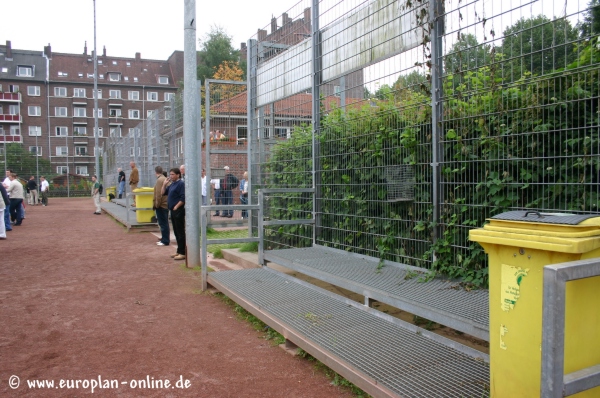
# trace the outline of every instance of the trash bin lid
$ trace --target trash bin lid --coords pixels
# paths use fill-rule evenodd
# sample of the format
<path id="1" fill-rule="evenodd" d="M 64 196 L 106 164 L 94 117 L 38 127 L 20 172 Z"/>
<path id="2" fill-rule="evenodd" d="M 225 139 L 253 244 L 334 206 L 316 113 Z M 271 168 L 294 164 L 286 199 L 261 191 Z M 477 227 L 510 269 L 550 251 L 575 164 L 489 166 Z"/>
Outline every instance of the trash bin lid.
<path id="1" fill-rule="evenodd" d="M 572 225 L 577 225 L 588 219 L 600 216 L 596 214 L 584 214 L 582 215 L 566 213 L 548 213 L 536 211 L 530 211 L 520 210 L 518 211 L 511 211 L 502 213 L 492 217 L 491 219 L 529 222 L 553 224 Z"/>

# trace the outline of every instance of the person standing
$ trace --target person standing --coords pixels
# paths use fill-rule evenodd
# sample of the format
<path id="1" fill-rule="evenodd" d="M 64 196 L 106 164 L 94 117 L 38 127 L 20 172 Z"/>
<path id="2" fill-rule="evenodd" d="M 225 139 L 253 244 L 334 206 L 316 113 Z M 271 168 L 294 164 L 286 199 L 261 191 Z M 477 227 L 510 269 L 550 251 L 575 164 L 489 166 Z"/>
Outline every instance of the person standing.
<path id="1" fill-rule="evenodd" d="M 170 244 L 170 232 L 168 218 L 167 196 L 163 195 L 162 188 L 165 182 L 166 178 L 163 174 L 163 170 L 161 166 L 155 166 L 155 172 L 157 180 L 154 187 L 154 194 L 153 207 L 155 211 L 157 220 L 161 233 L 161 238 L 156 244 L 160 246 L 166 246 Z"/>
<path id="2" fill-rule="evenodd" d="M 185 165 L 182 164 L 180 167 L 181 176 L 181 180 L 185 182 Z"/>
<path id="3" fill-rule="evenodd" d="M 46 180 L 44 176 L 40 176 L 41 181 L 40 186 L 41 197 L 41 201 L 43 206 L 47 206 L 48 202 L 48 198 L 49 184 Z"/>
<path id="4" fill-rule="evenodd" d="M 226 175 L 223 180 L 221 187 L 222 204 L 227 205 L 233 205 L 233 196 L 232 189 L 238 186 L 239 180 L 234 175 L 230 173 L 230 169 L 228 165 L 224 167 Z M 233 218 L 233 210 L 224 210 L 222 217 Z"/>
<path id="5" fill-rule="evenodd" d="M 94 201 L 94 202 L 96 209 L 94 213 L 92 214 L 99 215 L 101 214 L 100 199 L 100 194 L 99 192 L 100 184 L 97 180 L 97 176 L 93 174 L 92 178 L 92 182 L 93 182 L 91 190 L 91 195 Z"/>
<path id="6" fill-rule="evenodd" d="M 6 203 L 6 208 L 4 214 L 4 221 L 6 230 L 8 231 L 12 230 L 11 222 L 10 217 L 10 202 Z M 6 191 L 10 185 L 10 177 L 9 177 L 12 172 L 12 170 L 7 168 L 6 173 L 5 171 L 6 176 L 2 183 L 2 184 Z"/>
<path id="7" fill-rule="evenodd" d="M 162 188 L 162 194 L 167 196 L 167 205 L 171 215 L 171 220 L 177 244 L 177 252 L 170 256 L 176 260 L 184 260 L 186 257 L 186 244 L 185 221 L 185 185 L 181 178 L 181 171 L 177 168 L 172 168 L 169 173 L 169 178 L 165 179 Z"/>
<path id="8" fill-rule="evenodd" d="M 202 169 L 201 184 L 202 205 L 203 206 L 207 206 L 207 192 L 206 177 L 206 173 L 205 169 Z"/>
<path id="9" fill-rule="evenodd" d="M 134 162 L 130 162 L 131 171 L 129 179 L 130 191 L 132 194 L 134 190 L 137 189 L 139 181 L 139 172 Z M 134 197 L 133 203 L 133 207 L 136 207 L 135 199 L 135 195 Z"/>
<path id="10" fill-rule="evenodd" d="M 30 193 L 29 202 L 29 204 L 33 206 L 37 205 L 38 201 L 38 185 L 35 179 L 32 175 L 27 183 L 27 187 Z"/>
<path id="11" fill-rule="evenodd" d="M 24 199 L 23 190 L 23 186 L 17 179 L 17 175 L 12 172 L 9 178 L 10 180 L 9 188 L 7 189 L 7 193 L 10 199 L 10 213 L 11 219 L 15 221 L 15 226 L 20 226 L 22 223 L 22 215 L 23 197 Z"/>
<path id="12" fill-rule="evenodd" d="M 10 202 L 6 190 L 2 184 L 0 184 L 0 195 L 1 193 L 0 200 L 0 239 L 2 240 L 6 239 L 6 231 L 11 230 L 10 221 L 8 225 L 9 229 L 5 224 L 4 219 L 4 213 L 9 211 L 9 206 Z"/>
<path id="13" fill-rule="evenodd" d="M 248 173 L 244 171 L 243 178 L 240 183 L 240 200 L 241 204 L 245 205 L 248 204 Z M 248 218 L 247 217 L 247 210 L 242 210 L 241 215 L 242 219 Z"/>
<path id="14" fill-rule="evenodd" d="M 122 196 L 125 191 L 125 185 L 126 177 L 125 173 L 122 168 L 118 168 L 118 198 L 122 200 Z"/>
<path id="15" fill-rule="evenodd" d="M 221 203 L 221 194 L 220 186 L 221 180 L 219 179 L 211 179 L 209 184 L 212 184 L 214 188 L 214 191 L 215 205 L 220 205 Z M 220 214 L 219 210 L 216 210 L 216 212 L 213 216 L 219 216 Z"/>

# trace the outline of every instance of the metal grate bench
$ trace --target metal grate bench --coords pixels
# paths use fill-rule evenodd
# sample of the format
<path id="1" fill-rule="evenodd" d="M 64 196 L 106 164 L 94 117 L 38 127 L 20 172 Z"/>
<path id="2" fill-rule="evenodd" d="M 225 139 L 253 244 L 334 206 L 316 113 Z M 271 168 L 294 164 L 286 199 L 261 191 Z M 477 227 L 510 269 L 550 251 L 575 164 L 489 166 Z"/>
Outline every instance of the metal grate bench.
<path id="1" fill-rule="evenodd" d="M 378 259 L 316 245 L 309 248 L 298 248 L 264 251 L 264 262 L 272 262 L 315 278 L 363 295 L 367 306 L 374 300 L 387 304 L 484 340 L 489 341 L 489 299 L 487 290 L 477 290 L 465 291 L 457 282 L 439 278 L 424 282 L 420 281 L 419 274 L 428 270 L 389 262 L 378 271 Z"/>
<path id="2" fill-rule="evenodd" d="M 268 268 L 264 267 L 250 270 L 215 272 L 208 275 L 208 282 L 297 345 L 373 396 L 432 397 L 480 397 L 489 394 L 489 358 L 484 354 L 455 342 L 300 280 Z"/>

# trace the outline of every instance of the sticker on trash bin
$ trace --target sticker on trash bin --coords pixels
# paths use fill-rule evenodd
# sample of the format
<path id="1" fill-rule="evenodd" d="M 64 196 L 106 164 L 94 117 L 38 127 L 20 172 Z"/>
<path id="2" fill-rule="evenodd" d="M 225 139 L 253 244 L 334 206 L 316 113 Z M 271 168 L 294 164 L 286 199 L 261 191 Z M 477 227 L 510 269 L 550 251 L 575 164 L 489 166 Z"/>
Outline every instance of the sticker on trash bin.
<path id="1" fill-rule="evenodd" d="M 503 338 L 508 332 L 508 328 L 504 325 L 501 324 L 500 327 L 500 348 L 506 351 L 507 347 L 504 341 L 503 342 Z"/>
<path id="2" fill-rule="evenodd" d="M 502 264 L 501 283 L 501 307 L 503 311 L 507 312 L 513 309 L 520 296 L 520 286 L 523 278 L 528 274 L 529 270 L 518 267 Z"/>

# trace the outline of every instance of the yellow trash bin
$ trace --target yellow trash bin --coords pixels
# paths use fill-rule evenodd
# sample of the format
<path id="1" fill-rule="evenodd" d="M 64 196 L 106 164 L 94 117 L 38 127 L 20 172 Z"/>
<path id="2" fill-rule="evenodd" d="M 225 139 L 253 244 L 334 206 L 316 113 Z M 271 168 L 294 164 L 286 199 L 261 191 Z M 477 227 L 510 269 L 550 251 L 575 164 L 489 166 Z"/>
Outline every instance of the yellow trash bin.
<path id="1" fill-rule="evenodd" d="M 518 211 L 511 211 L 495 216 L 483 228 L 470 231 L 470 240 L 479 242 L 489 256 L 490 348 L 491 398 L 540 397 L 543 281 L 543 267 L 547 265 L 600 257 L 600 217 L 589 215 L 580 215 Z M 566 374 L 600 363 L 600 277 L 569 281 L 566 289 L 566 308 L 564 369 Z M 600 387 L 574 395 L 578 397 L 600 397 Z"/>
<path id="2" fill-rule="evenodd" d="M 153 191 L 154 191 L 152 187 L 140 187 L 132 191 L 136 194 L 135 197 L 136 208 L 141 210 L 136 210 L 136 219 L 138 223 L 149 223 L 153 222 L 153 218 L 155 217 L 155 213 L 153 209 Z M 151 193 L 149 194 L 144 194 L 140 195 L 139 193 Z"/>
<path id="3" fill-rule="evenodd" d="M 116 187 L 114 186 L 112 186 L 105 189 L 105 194 L 108 199 L 109 197 L 109 196 L 112 192 L 113 197 L 116 197 Z"/>

